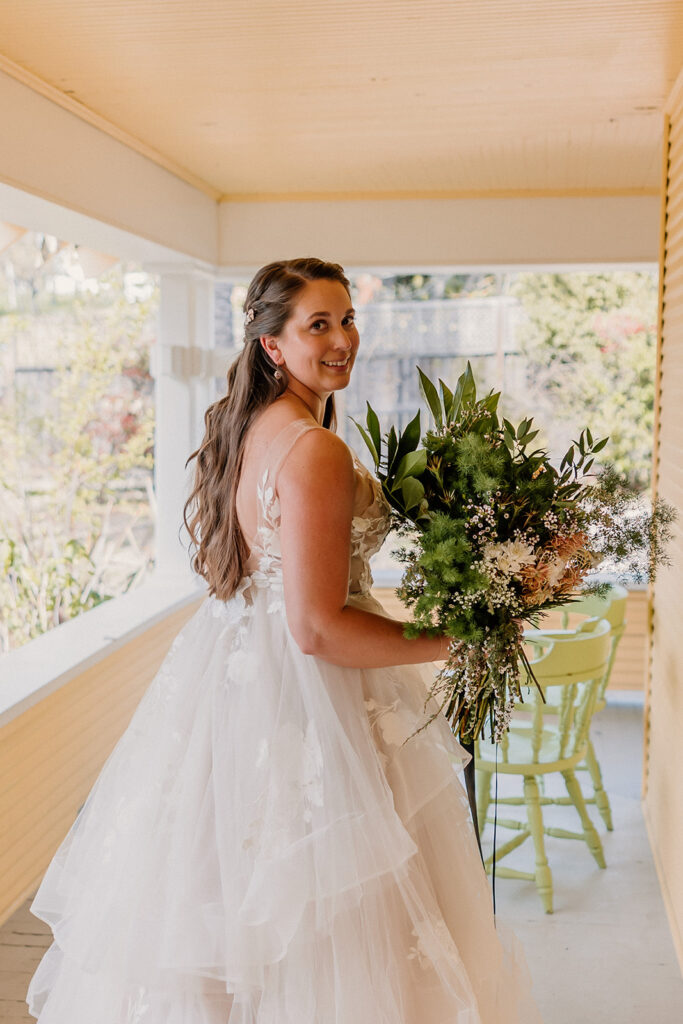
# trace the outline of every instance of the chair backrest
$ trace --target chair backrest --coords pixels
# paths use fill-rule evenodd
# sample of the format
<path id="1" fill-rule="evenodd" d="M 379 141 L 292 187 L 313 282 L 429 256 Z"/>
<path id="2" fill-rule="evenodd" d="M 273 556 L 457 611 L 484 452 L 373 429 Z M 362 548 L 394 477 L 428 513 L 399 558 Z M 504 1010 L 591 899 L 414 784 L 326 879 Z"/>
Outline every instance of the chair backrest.
<path id="1" fill-rule="evenodd" d="M 626 627 L 626 609 L 628 592 L 626 588 L 618 584 L 612 584 L 610 591 L 604 598 L 600 598 L 595 595 L 589 595 L 564 605 L 560 609 L 563 629 L 567 627 L 570 615 L 576 614 L 607 619 L 611 624 L 612 645 L 608 667 L 598 693 L 598 701 L 603 700 L 610 678 L 615 658 L 617 647 Z"/>
<path id="2" fill-rule="evenodd" d="M 558 759 L 577 756 L 583 751 L 587 743 L 588 733 L 600 686 L 607 669 L 612 645 L 610 621 L 593 617 L 578 625 L 575 630 L 526 631 L 525 640 L 539 649 L 538 655 L 529 661 L 545 698 L 545 703 L 532 681 L 527 698 L 515 708 L 531 714 L 530 728 L 531 758 L 539 760 L 548 727 L 552 728 L 556 743 Z M 507 760 L 507 736 L 501 743 L 503 761 Z"/>

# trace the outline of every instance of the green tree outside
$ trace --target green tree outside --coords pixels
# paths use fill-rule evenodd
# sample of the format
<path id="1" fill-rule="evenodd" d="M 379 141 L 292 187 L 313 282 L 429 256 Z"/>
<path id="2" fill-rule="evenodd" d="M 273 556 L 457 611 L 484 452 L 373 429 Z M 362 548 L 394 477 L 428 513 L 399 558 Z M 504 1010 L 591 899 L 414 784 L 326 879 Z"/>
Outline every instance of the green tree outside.
<path id="1" fill-rule="evenodd" d="M 141 297 L 133 298 L 125 291 L 125 274 L 134 267 L 117 265 L 100 278 L 95 288 L 81 288 L 65 299 L 50 293 L 47 274 L 41 264 L 27 287 L 16 290 L 17 270 L 31 273 L 26 249 L 41 253 L 33 235 L 15 259 L 11 302 L 5 269 L 4 309 L 0 309 L 0 428 L 3 452 L 0 469 L 0 649 L 9 650 L 105 600 L 124 592 L 147 575 L 154 558 L 153 440 L 154 421 L 153 383 L 149 371 L 149 351 L 155 335 L 158 294 L 152 279 Z M 53 273 L 63 270 L 68 251 Z"/>
<path id="2" fill-rule="evenodd" d="M 553 423 L 567 435 L 576 436 L 586 423 L 595 437 L 610 435 L 602 456 L 641 491 L 650 487 L 654 412 L 657 291 L 656 273 L 627 271 L 603 273 L 522 273 L 511 278 L 509 292 L 518 298 L 525 312 L 516 337 L 527 364 L 532 397 L 544 398 L 537 426 L 547 428 L 551 412 Z M 533 407 L 526 414 L 535 414 Z"/>

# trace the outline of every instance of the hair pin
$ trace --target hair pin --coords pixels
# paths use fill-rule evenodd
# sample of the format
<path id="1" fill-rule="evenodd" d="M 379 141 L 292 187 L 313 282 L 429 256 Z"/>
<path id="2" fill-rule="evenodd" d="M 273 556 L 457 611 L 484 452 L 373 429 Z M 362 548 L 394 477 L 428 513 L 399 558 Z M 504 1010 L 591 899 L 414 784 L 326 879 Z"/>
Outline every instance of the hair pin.
<path id="1" fill-rule="evenodd" d="M 253 307 L 249 307 L 246 314 L 245 320 L 245 324 L 249 324 L 254 320 L 255 316 L 255 312 Z"/>

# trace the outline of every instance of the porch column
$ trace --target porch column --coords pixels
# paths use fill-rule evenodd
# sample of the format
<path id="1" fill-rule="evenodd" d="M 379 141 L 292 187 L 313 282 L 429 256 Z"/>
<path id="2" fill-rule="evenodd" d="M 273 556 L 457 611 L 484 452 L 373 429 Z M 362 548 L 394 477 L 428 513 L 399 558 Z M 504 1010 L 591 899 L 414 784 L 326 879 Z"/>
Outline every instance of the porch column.
<path id="1" fill-rule="evenodd" d="M 208 269 L 191 264 L 171 265 L 148 264 L 145 269 L 160 276 L 160 304 L 157 341 L 152 354 L 152 373 L 155 379 L 156 426 L 155 431 L 155 491 L 157 507 L 156 560 L 157 571 L 183 575 L 191 572 L 187 550 L 188 536 L 182 524 L 183 505 L 189 493 L 195 462 L 185 469 L 185 462 L 202 440 L 204 411 L 213 399 L 214 295 L 214 274 Z"/>

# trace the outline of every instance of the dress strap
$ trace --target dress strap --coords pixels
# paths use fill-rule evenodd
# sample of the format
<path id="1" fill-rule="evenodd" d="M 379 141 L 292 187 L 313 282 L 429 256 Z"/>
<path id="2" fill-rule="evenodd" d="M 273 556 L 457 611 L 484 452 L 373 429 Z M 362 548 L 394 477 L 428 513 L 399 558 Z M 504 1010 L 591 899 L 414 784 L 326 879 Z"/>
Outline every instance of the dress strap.
<path id="1" fill-rule="evenodd" d="M 278 473 L 283 463 L 299 438 L 310 430 L 318 430 L 327 429 L 307 419 L 299 419 L 292 421 L 282 428 L 269 444 L 265 465 L 267 469 L 271 485 L 276 487 Z"/>

